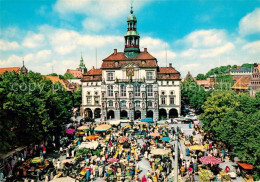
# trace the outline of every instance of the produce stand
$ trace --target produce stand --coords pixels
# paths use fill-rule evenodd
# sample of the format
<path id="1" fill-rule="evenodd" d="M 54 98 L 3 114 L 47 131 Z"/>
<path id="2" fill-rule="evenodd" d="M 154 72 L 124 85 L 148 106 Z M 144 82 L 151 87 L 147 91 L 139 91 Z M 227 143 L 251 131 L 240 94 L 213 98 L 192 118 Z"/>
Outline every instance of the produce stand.
<path id="1" fill-rule="evenodd" d="M 206 169 L 200 169 L 199 172 L 198 171 L 200 181 L 207 182 L 209 182 L 213 180 L 214 179 L 214 175 L 213 174 L 210 170 Z"/>
<path id="2" fill-rule="evenodd" d="M 231 182 L 231 178 L 230 177 L 225 171 L 221 171 L 220 173 L 221 177 L 221 181 L 224 182 Z"/>

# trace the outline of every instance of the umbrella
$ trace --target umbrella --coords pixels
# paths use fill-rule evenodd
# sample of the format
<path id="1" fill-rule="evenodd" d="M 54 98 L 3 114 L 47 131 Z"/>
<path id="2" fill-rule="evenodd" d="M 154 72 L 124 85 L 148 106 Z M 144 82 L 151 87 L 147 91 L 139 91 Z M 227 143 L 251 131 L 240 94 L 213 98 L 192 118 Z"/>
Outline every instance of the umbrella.
<path id="1" fill-rule="evenodd" d="M 140 122 L 142 121 L 138 122 L 137 124 L 142 125 L 147 125 L 149 123 L 145 122 Z"/>
<path id="2" fill-rule="evenodd" d="M 83 132 L 78 132 L 75 134 L 80 135 L 85 135 L 85 133 Z"/>
<path id="3" fill-rule="evenodd" d="M 91 135 L 89 136 L 88 137 L 87 135 L 86 140 L 94 140 L 98 138 L 100 136 L 96 135 Z"/>
<path id="4" fill-rule="evenodd" d="M 122 143 L 126 141 L 129 141 L 129 138 L 124 136 L 122 136 L 118 138 L 118 140 L 121 144 Z"/>
<path id="5" fill-rule="evenodd" d="M 78 146 L 80 148 L 78 149 L 85 148 L 96 149 L 98 147 L 99 143 L 96 141 L 92 141 L 94 142 L 82 142 L 82 144 Z"/>
<path id="6" fill-rule="evenodd" d="M 66 159 L 61 162 L 63 163 L 70 163 L 75 160 L 73 159 Z"/>
<path id="7" fill-rule="evenodd" d="M 157 133 L 153 132 L 155 133 L 150 133 L 150 136 L 156 137 L 161 136 L 159 135 L 161 134 Z"/>
<path id="8" fill-rule="evenodd" d="M 109 163 L 119 162 L 118 161 L 118 159 L 114 158 L 110 158 L 106 161 Z"/>
<path id="9" fill-rule="evenodd" d="M 170 140 L 170 138 L 168 137 L 162 137 L 161 139 L 162 141 L 166 141 L 169 142 Z"/>
<path id="10" fill-rule="evenodd" d="M 94 131 L 103 132 L 108 130 L 111 129 L 111 125 L 105 124 L 104 124 L 97 126 L 94 130 Z"/>
<path id="11" fill-rule="evenodd" d="M 158 155 L 167 155 L 170 151 L 169 150 L 161 149 L 152 149 L 151 152 L 151 154 Z"/>
<path id="12" fill-rule="evenodd" d="M 76 129 L 81 130 L 88 130 L 90 128 L 88 126 L 84 125 L 82 126 L 81 126 L 78 128 Z"/>
<path id="13" fill-rule="evenodd" d="M 67 176 L 68 177 L 58 177 L 60 178 L 54 177 L 52 181 L 55 182 L 75 182 L 75 179 L 72 178 Z"/>
<path id="14" fill-rule="evenodd" d="M 203 157 L 202 157 L 199 159 L 202 163 L 207 164 L 219 164 L 223 162 L 219 159 L 215 157 L 211 156 L 205 156 Z"/>
<path id="15" fill-rule="evenodd" d="M 194 145 L 189 147 L 190 150 L 194 150 L 205 151 L 205 148 L 201 145 Z"/>
<path id="16" fill-rule="evenodd" d="M 43 157 L 36 157 L 32 159 L 32 163 L 40 163 L 44 161 Z"/>
<path id="17" fill-rule="evenodd" d="M 110 119 L 109 124 L 113 125 L 117 125 L 116 126 L 120 124 L 121 123 L 120 120 L 111 120 Z"/>
<path id="18" fill-rule="evenodd" d="M 75 129 L 70 128 L 66 130 L 66 134 L 73 134 L 75 130 Z"/>

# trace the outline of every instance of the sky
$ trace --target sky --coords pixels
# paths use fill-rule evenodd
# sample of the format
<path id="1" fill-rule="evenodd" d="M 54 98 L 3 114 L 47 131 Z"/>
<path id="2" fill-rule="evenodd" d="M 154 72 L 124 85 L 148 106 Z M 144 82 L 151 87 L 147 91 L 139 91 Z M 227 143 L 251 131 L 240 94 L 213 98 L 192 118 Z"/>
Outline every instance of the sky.
<path id="1" fill-rule="evenodd" d="M 183 78 L 189 70 L 195 76 L 199 73 L 205 73 L 212 68 L 223 65 L 240 65 L 244 63 L 260 63 L 260 0 L 159 0 L 41 0 L 0 0 L 0 67 L 22 66 L 23 59 L 26 67 L 30 70 L 49 75 L 53 71 L 59 74 L 64 74 L 67 69 L 76 69 L 79 64 L 81 53 L 88 70 L 95 66 L 100 67 L 102 60 L 112 54 L 114 48 L 123 53 L 124 45 L 124 35 L 127 29 L 126 19 L 130 12 L 132 2 L 134 13 L 137 18 L 137 30 L 140 35 L 140 50 L 147 48 L 149 53 L 158 59 L 158 66 L 165 66 L 171 63 L 181 74 Z"/>

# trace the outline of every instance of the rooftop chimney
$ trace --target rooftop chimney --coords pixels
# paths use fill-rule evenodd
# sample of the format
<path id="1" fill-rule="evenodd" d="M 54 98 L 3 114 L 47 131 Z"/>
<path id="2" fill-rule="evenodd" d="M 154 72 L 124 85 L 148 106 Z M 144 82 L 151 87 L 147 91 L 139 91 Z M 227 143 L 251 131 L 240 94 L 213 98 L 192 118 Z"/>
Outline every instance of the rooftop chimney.
<path id="1" fill-rule="evenodd" d="M 92 67 L 93 71 L 95 69 L 93 65 Z"/>
<path id="2" fill-rule="evenodd" d="M 118 54 L 117 53 L 117 49 L 114 49 L 114 55 Z"/>
<path id="3" fill-rule="evenodd" d="M 147 53 L 147 48 L 144 48 L 144 52 Z"/>
<path id="4" fill-rule="evenodd" d="M 169 67 L 172 67 L 172 63 L 169 63 Z"/>

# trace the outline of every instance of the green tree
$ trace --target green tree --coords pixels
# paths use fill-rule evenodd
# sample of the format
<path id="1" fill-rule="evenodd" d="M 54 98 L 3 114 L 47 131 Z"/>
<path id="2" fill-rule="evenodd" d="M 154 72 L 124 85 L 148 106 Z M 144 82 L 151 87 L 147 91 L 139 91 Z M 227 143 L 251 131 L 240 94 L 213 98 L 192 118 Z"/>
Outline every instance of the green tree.
<path id="1" fill-rule="evenodd" d="M 4 147 L 0 148 L 1 152 L 5 152 L 14 146 L 27 145 L 32 143 L 50 139 L 52 135 L 61 135 L 64 124 L 69 121 L 72 114 L 70 110 L 71 110 L 72 105 L 70 96 L 60 83 L 53 84 L 51 81 L 42 76 L 38 73 L 30 72 L 27 74 L 17 74 L 13 72 L 6 72 L 2 75 L 0 75 L 0 89 L 1 95 L 0 97 L 1 101 L 0 108 L 1 106 L 0 115 L 0 137 Z"/>
<path id="2" fill-rule="evenodd" d="M 181 96 L 182 100 L 185 104 L 189 105 L 196 110 L 197 113 L 199 113 L 202 111 L 201 107 L 209 95 L 210 93 L 210 91 L 205 91 L 205 89 L 197 84 L 193 79 L 187 79 L 186 81 L 181 84 Z"/>
<path id="3" fill-rule="evenodd" d="M 51 76 L 58 76 L 58 74 L 56 73 L 52 73 L 47 75 Z"/>
<path id="4" fill-rule="evenodd" d="M 75 106 L 80 106 L 82 102 L 82 90 L 83 89 L 79 88 L 73 93 L 74 105 Z"/>
<path id="5" fill-rule="evenodd" d="M 71 73 L 65 73 L 64 75 L 64 79 L 73 79 L 74 77 L 75 76 Z"/>
<path id="6" fill-rule="evenodd" d="M 206 76 L 203 74 L 199 73 L 196 78 L 198 80 L 206 80 Z"/>
<path id="7" fill-rule="evenodd" d="M 202 107 L 204 111 L 202 115 L 201 113 L 200 120 L 202 121 L 204 130 L 208 132 L 213 134 L 215 140 L 224 142 L 232 149 L 233 153 L 237 156 L 243 161 L 251 164 L 256 166 L 255 174 L 254 176 L 256 180 L 260 179 L 260 114 L 260 93 L 257 93 L 255 98 L 251 98 L 249 95 L 244 93 L 238 94 L 232 91 L 219 91 L 217 92 L 213 92 L 207 100 Z"/>

